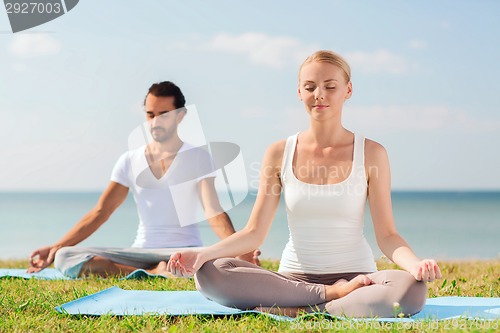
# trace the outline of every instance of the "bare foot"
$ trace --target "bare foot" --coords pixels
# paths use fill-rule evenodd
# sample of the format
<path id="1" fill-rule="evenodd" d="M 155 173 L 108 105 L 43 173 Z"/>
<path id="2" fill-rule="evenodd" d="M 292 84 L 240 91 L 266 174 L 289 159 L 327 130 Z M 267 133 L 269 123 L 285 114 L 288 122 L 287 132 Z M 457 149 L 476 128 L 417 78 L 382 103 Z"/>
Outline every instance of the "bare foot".
<path id="1" fill-rule="evenodd" d="M 338 280 L 332 285 L 326 287 L 327 297 L 327 301 L 328 301 L 342 297 L 359 288 L 368 285 L 373 284 L 373 281 L 369 279 L 366 275 L 359 275 L 350 281 L 343 279 Z M 253 309 L 257 311 L 269 313 L 277 315 L 285 316 L 294 317 L 314 311 L 314 308 L 310 307 L 266 307 L 260 306 Z"/>
<path id="2" fill-rule="evenodd" d="M 338 286 L 342 285 L 349 282 L 347 281 L 349 280 L 342 279 L 340 279 L 333 284 L 333 285 L 337 285 Z"/>
<path id="3" fill-rule="evenodd" d="M 148 273 L 152 274 L 159 275 L 170 278 L 174 277 L 167 269 L 167 262 L 163 261 L 160 261 L 157 266 L 152 269 L 146 270 Z"/>
<path id="4" fill-rule="evenodd" d="M 345 296 L 355 290 L 359 288 L 373 284 L 373 281 L 365 275 L 359 275 L 349 281 L 343 280 L 336 281 L 336 283 L 330 286 L 326 286 L 325 291 L 326 289 L 326 301 L 337 299 Z"/>

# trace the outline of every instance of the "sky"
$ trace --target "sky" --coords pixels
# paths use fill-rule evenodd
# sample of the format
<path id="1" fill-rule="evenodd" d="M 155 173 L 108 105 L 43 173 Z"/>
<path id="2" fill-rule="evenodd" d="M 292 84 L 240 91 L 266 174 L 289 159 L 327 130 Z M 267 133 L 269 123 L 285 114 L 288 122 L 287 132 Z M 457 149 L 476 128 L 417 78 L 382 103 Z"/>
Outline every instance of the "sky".
<path id="1" fill-rule="evenodd" d="M 344 56 L 351 65 L 354 93 L 343 109 L 343 123 L 346 128 L 381 143 L 389 153 L 393 190 L 500 190 L 500 64 L 500 25 L 497 18 L 500 1 L 316 1 L 312 2 L 272 1 L 111 1 L 80 1 L 74 9 L 53 21 L 13 35 L 5 10 L 0 13 L 0 191 L 96 191 L 106 187 L 115 161 L 128 147 L 128 136 L 145 120 L 142 103 L 148 88 L 153 82 L 171 80 L 181 87 L 189 105 L 195 105 L 205 140 L 231 142 L 240 145 L 249 187 L 256 188 L 260 161 L 268 145 L 308 128 L 308 116 L 296 94 L 299 63 L 319 48 L 332 50 Z"/>

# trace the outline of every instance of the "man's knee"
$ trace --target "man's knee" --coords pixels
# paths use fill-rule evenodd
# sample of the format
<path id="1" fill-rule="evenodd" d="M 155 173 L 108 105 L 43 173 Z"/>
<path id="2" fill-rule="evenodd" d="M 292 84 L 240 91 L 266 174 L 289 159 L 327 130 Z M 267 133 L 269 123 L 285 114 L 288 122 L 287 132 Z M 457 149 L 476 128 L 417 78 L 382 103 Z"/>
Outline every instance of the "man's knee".
<path id="1" fill-rule="evenodd" d="M 81 249 L 70 246 L 71 247 L 63 247 L 58 250 L 55 255 L 54 260 L 54 264 L 55 268 L 65 275 L 72 278 L 77 278 L 79 275 L 82 267 L 88 260 L 92 259 L 93 255 L 89 253 L 85 253 L 81 251 Z"/>
<path id="2" fill-rule="evenodd" d="M 69 260 L 67 259 L 71 258 L 74 252 L 72 247 L 63 247 L 56 251 L 56 253 L 54 259 L 54 265 L 56 269 L 61 270 L 64 266 L 64 264 Z"/>

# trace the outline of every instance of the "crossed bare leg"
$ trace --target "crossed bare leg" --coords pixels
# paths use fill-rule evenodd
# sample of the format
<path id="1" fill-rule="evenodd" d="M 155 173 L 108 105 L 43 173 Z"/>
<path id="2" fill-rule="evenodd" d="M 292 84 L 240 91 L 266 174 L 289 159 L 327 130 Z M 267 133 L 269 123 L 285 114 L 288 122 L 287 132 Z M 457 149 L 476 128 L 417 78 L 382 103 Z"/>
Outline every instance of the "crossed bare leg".
<path id="1" fill-rule="evenodd" d="M 137 269 L 137 267 L 119 264 L 112 261 L 103 257 L 96 256 L 84 264 L 80 272 L 80 276 L 96 275 L 101 277 L 118 276 L 123 276 L 129 274 Z M 146 269 L 147 272 L 151 274 L 161 275 L 167 277 L 174 277 L 171 273 L 167 271 L 167 263 L 164 261 L 160 261 L 158 265 L 150 269 Z"/>
<path id="2" fill-rule="evenodd" d="M 146 270 L 147 272 L 151 274 L 162 275 L 162 276 L 170 278 L 175 277 L 174 275 L 170 273 L 167 269 L 167 262 L 165 261 L 160 261 L 157 266 L 151 269 Z"/>
<path id="3" fill-rule="evenodd" d="M 349 281 L 342 279 L 337 281 L 332 285 L 325 285 L 325 290 L 326 302 L 343 297 L 347 295 L 357 289 L 366 286 L 373 284 L 373 281 L 365 275 L 359 275 Z M 272 313 L 272 314 L 289 316 L 290 317 L 295 317 L 300 314 L 306 312 L 311 307 L 256 307 L 255 310 L 262 312 Z"/>

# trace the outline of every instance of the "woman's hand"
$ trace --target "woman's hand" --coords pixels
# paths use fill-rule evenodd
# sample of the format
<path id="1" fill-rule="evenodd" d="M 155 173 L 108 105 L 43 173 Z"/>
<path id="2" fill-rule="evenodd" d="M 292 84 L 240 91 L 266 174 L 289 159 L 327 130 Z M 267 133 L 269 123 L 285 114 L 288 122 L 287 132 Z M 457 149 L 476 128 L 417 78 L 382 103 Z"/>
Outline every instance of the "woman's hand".
<path id="1" fill-rule="evenodd" d="M 182 252 L 178 252 L 173 254 L 167 264 L 167 270 L 175 276 L 180 277 L 192 277 L 205 262 L 201 259 L 200 252 L 194 251 L 184 251 Z"/>
<path id="2" fill-rule="evenodd" d="M 258 266 L 262 265 L 260 263 L 259 255 L 261 255 L 261 251 L 258 249 L 257 249 L 253 251 L 236 257 L 238 259 L 240 259 L 249 262 Z"/>
<path id="3" fill-rule="evenodd" d="M 431 282 L 437 279 L 443 278 L 439 267 L 434 259 L 423 259 L 414 265 L 410 272 L 415 278 L 418 282 L 419 281 Z"/>

